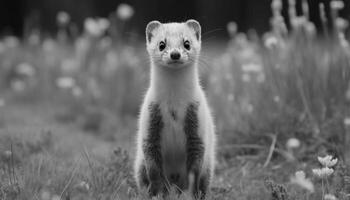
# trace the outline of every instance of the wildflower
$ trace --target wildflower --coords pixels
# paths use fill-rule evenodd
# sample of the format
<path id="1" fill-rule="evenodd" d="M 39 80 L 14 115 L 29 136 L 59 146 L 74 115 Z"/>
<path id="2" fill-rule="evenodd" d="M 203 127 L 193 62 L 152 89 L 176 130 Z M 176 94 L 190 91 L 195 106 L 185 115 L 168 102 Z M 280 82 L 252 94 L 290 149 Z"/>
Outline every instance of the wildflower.
<path id="1" fill-rule="evenodd" d="M 64 89 L 72 88 L 75 84 L 75 80 L 73 78 L 69 77 L 61 77 L 56 80 L 56 84 L 59 88 Z"/>
<path id="2" fill-rule="evenodd" d="M 314 36 L 316 33 L 316 28 L 314 24 L 314 23 L 308 21 L 305 25 L 305 29 L 306 33 L 310 36 Z"/>
<path id="3" fill-rule="evenodd" d="M 341 46 L 345 48 L 348 48 L 349 46 L 349 44 L 346 38 L 345 39 L 345 34 L 343 33 L 339 33 L 339 41 Z"/>
<path id="4" fill-rule="evenodd" d="M 319 169 L 314 169 L 312 170 L 313 174 L 320 178 L 325 178 L 331 175 L 332 173 L 333 175 L 334 170 L 330 168 L 326 167 Z"/>
<path id="5" fill-rule="evenodd" d="M 95 19 L 91 18 L 87 18 L 84 23 L 84 28 L 87 33 L 92 36 L 98 37 L 105 33 L 110 24 L 108 20 L 103 18 Z"/>
<path id="6" fill-rule="evenodd" d="M 306 26 L 307 22 L 307 21 L 306 17 L 302 16 L 303 17 L 295 17 L 291 22 L 294 28 L 296 29 L 300 29 Z"/>
<path id="7" fill-rule="evenodd" d="M 350 126 L 350 117 L 346 117 L 344 120 L 344 125 L 349 126 Z"/>
<path id="8" fill-rule="evenodd" d="M 35 70 L 33 66 L 28 63 L 27 63 L 23 62 L 25 63 L 20 63 L 17 67 L 17 73 L 18 73 L 22 75 L 28 76 L 29 77 L 34 75 L 35 74 Z"/>
<path id="9" fill-rule="evenodd" d="M 276 95 L 275 97 L 274 95 L 273 101 L 277 102 L 276 103 L 280 102 L 280 97 Z"/>
<path id="10" fill-rule="evenodd" d="M 130 5 L 123 3 L 121 4 L 117 7 L 116 15 L 117 13 L 118 18 L 124 21 L 125 21 L 131 18 L 134 14 L 134 10 Z"/>
<path id="11" fill-rule="evenodd" d="M 300 147 L 300 141 L 296 138 L 291 138 L 287 141 L 286 145 L 288 149 L 295 149 L 299 147 Z"/>
<path id="12" fill-rule="evenodd" d="M 340 10 L 344 8 L 344 2 L 340 0 L 334 0 L 332 1 L 331 1 L 330 5 L 332 9 L 336 10 Z"/>
<path id="13" fill-rule="evenodd" d="M 264 46 L 269 49 L 272 49 L 278 46 L 279 40 L 277 39 L 278 38 L 272 35 L 266 35 L 266 38 L 264 40 Z"/>
<path id="14" fill-rule="evenodd" d="M 5 47 L 6 46 L 9 48 L 14 48 L 18 46 L 19 46 L 19 39 L 17 37 L 13 36 L 8 36 L 4 38 Z"/>
<path id="15" fill-rule="evenodd" d="M 337 198 L 332 194 L 326 194 L 324 197 L 325 200 L 337 200 Z"/>
<path id="16" fill-rule="evenodd" d="M 6 159 L 10 159 L 12 155 L 12 152 L 10 150 L 6 150 L 4 153 L 4 155 Z"/>
<path id="17" fill-rule="evenodd" d="M 110 22 L 106 19 L 104 18 L 98 18 L 97 21 L 97 23 L 101 31 L 105 32 L 108 28 L 110 26 Z"/>
<path id="18" fill-rule="evenodd" d="M 55 44 L 54 40 L 50 39 L 44 39 L 43 44 L 42 42 L 42 46 L 44 50 L 44 51 L 49 52 L 53 51 L 55 48 Z"/>
<path id="19" fill-rule="evenodd" d="M 243 64 L 242 66 L 242 70 L 245 72 L 261 72 L 262 70 L 262 66 L 260 64 L 254 63 L 246 63 L 248 64 Z"/>
<path id="20" fill-rule="evenodd" d="M 62 26 L 66 26 L 70 21 L 70 16 L 67 12 L 63 11 L 59 11 L 56 17 L 56 18 L 58 25 Z"/>
<path id="21" fill-rule="evenodd" d="M 342 18 L 338 17 L 337 17 L 335 21 L 335 24 L 338 30 L 343 31 L 345 31 L 349 25 L 348 21 Z"/>
<path id="22" fill-rule="evenodd" d="M 229 22 L 227 25 L 227 30 L 230 36 L 230 37 L 234 37 L 237 33 L 238 27 L 237 29 L 237 25 L 236 23 L 232 21 L 233 22 Z"/>
<path id="23" fill-rule="evenodd" d="M 318 160 L 322 166 L 326 167 L 330 168 L 328 167 L 332 167 L 337 163 L 338 159 L 337 158 L 333 158 L 333 156 L 328 155 L 324 157 L 318 157 Z"/>
<path id="24" fill-rule="evenodd" d="M 50 197 L 51 195 L 49 191 L 43 190 L 45 191 L 42 191 L 40 196 L 41 198 L 39 199 L 44 200 L 50 200 Z"/>
<path id="25" fill-rule="evenodd" d="M 281 0 L 273 0 L 271 6 L 272 10 L 275 11 L 281 11 L 282 9 L 282 5 L 283 7 L 282 2 Z"/>
<path id="26" fill-rule="evenodd" d="M 311 193 L 315 192 L 314 191 L 314 186 L 312 182 L 311 183 L 310 179 L 306 178 L 304 171 L 297 171 L 293 177 L 291 177 L 291 183 L 295 184 L 307 190 Z"/>
<path id="27" fill-rule="evenodd" d="M 84 191 L 88 191 L 90 189 L 89 184 L 84 181 L 81 181 L 80 183 L 76 185 L 76 188 L 79 190 Z"/>

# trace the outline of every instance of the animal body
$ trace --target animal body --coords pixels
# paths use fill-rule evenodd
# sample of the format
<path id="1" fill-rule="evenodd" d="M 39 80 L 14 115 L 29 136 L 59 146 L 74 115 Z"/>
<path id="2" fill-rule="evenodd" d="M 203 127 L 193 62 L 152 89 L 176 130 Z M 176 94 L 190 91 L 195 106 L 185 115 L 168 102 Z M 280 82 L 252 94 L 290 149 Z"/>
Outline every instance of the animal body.
<path id="1" fill-rule="evenodd" d="M 194 197 L 203 199 L 208 191 L 209 186 L 213 176 L 215 161 L 215 147 L 216 141 L 212 116 L 204 93 L 199 80 L 197 63 L 201 48 L 201 26 L 196 20 L 189 20 L 183 23 L 161 23 L 157 21 L 153 21 L 148 24 L 146 30 L 147 50 L 151 59 L 150 84 L 142 105 L 139 120 L 137 138 L 137 147 L 135 163 L 135 178 L 139 188 L 147 188 L 151 196 L 166 192 L 172 185 L 180 191 L 190 191 Z"/>

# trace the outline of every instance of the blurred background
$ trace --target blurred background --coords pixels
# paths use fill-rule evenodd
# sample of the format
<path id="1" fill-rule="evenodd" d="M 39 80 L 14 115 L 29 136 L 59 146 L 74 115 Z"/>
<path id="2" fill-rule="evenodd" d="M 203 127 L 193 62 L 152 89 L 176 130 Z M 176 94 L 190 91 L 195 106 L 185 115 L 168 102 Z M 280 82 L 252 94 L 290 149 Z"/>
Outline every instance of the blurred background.
<path id="1" fill-rule="evenodd" d="M 272 12 L 270 8 L 271 0 L 223 0 L 218 2 L 210 0 L 193 0 L 189 1 L 183 0 L 157 0 L 143 1 L 131 0 L 127 1 L 113 0 L 78 0 L 73 3 L 68 0 L 57 1 L 53 0 L 4 0 L 0 10 L 0 27 L 3 33 L 12 33 L 17 35 L 21 35 L 32 28 L 38 28 L 46 32 L 53 33 L 57 31 L 56 20 L 56 14 L 60 11 L 64 11 L 70 14 L 72 22 L 76 24 L 81 32 L 84 20 L 88 17 L 109 17 L 115 10 L 119 4 L 126 3 L 133 7 L 135 14 L 129 24 L 133 29 L 139 33 L 143 33 L 145 25 L 152 20 L 159 19 L 164 22 L 177 21 L 184 21 L 190 18 L 194 18 L 200 21 L 205 31 L 210 30 L 217 30 L 216 35 L 222 36 L 226 35 L 224 28 L 229 21 L 234 21 L 238 24 L 239 30 L 245 32 L 252 29 L 256 30 L 260 34 L 269 30 L 269 20 L 272 16 Z M 301 16 L 303 3 L 307 2 L 310 9 L 310 20 L 315 23 L 316 27 L 320 30 L 321 26 L 319 7 L 320 2 L 324 4 L 327 18 L 331 16 L 330 4 L 331 0 L 296 0 L 296 14 Z M 290 28 L 290 22 L 288 12 L 288 0 L 281 0 L 284 4 L 281 14 L 285 17 L 288 28 Z M 350 3 L 345 1 L 345 6 L 338 14 L 345 19 L 350 19 Z"/>
<path id="2" fill-rule="evenodd" d="M 162 22 L 183 21 L 192 18 L 199 20 L 202 27 L 202 52 L 198 62 L 202 83 L 215 119 L 218 138 L 217 168 L 210 199 L 269 199 L 273 197 L 289 195 L 293 199 L 324 199 L 326 192 L 341 200 L 348 200 L 350 192 L 350 148 L 350 53 L 349 38 L 350 2 L 339 0 L 155 0 L 140 1 L 98 0 L 2 0 L 0 12 L 0 199 L 35 199 L 46 200 L 69 199 L 145 199 L 145 194 L 136 191 L 131 169 L 135 150 L 135 139 L 139 109 L 149 81 L 149 58 L 146 52 L 144 30 L 149 21 L 158 20 Z M 337 163 L 326 169 L 327 175 L 314 173 L 313 169 L 321 167 L 318 156 L 327 156 L 328 162 Z"/>

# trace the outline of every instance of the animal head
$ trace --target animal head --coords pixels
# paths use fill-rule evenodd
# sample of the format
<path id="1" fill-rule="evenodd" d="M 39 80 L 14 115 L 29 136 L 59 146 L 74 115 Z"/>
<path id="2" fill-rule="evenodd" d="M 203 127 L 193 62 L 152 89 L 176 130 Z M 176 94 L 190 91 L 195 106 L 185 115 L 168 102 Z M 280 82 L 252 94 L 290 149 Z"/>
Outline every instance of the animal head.
<path id="1" fill-rule="evenodd" d="M 191 19 L 183 23 L 161 23 L 158 21 L 152 21 L 147 25 L 146 30 L 147 49 L 152 61 L 158 66 L 167 67 L 174 69 L 180 68 L 193 65 L 197 60 L 200 52 L 201 46 L 201 27 L 199 23 L 195 20 Z"/>

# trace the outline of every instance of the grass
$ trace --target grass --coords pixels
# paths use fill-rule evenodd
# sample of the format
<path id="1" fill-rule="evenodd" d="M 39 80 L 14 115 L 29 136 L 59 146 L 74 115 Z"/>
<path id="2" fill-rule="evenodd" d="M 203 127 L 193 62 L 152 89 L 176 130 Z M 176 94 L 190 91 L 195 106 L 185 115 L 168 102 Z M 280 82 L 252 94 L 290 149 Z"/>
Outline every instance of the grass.
<path id="1" fill-rule="evenodd" d="M 317 38 L 306 14 L 302 18 L 291 15 L 292 29 L 287 32 L 280 18 L 279 1 L 274 0 L 272 30 L 261 38 L 252 33 L 248 34 L 237 33 L 235 23 L 229 23 L 228 30 L 231 39 L 224 44 L 215 41 L 210 43 L 203 37 L 203 53 L 199 62 L 201 71 L 202 82 L 215 116 L 219 144 L 215 177 L 208 199 L 235 199 L 239 200 L 260 199 L 284 200 L 289 199 L 332 199 L 331 194 L 340 200 L 348 200 L 350 193 L 350 151 L 347 145 L 350 141 L 350 112 L 349 108 L 350 94 L 350 51 L 343 28 L 337 26 L 333 34 L 328 33 L 322 38 Z M 126 35 L 127 20 L 112 17 L 109 21 L 114 23 L 102 30 L 92 30 L 95 26 L 90 26 L 79 36 L 69 33 L 69 22 L 59 22 L 59 32 L 56 38 L 42 37 L 35 30 L 21 40 L 14 37 L 6 37 L 0 40 L 0 199 L 31 199 L 48 200 L 67 199 L 148 199 L 145 191 L 137 191 L 132 176 L 132 166 L 137 115 L 140 103 L 148 82 L 148 61 L 143 43 Z M 333 155 L 339 160 L 335 166 L 323 166 L 318 161 L 318 156 Z M 314 169 L 334 170 L 330 175 L 319 177 L 314 173 Z M 178 196 L 172 192 L 168 199 L 189 199 L 188 193 Z M 335 22 L 341 20 L 334 15 Z M 333 7 L 333 15 L 338 11 Z"/>

